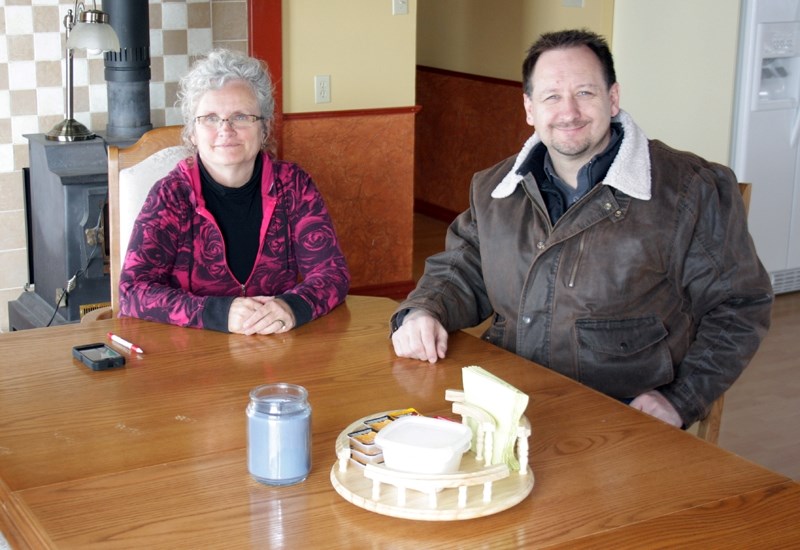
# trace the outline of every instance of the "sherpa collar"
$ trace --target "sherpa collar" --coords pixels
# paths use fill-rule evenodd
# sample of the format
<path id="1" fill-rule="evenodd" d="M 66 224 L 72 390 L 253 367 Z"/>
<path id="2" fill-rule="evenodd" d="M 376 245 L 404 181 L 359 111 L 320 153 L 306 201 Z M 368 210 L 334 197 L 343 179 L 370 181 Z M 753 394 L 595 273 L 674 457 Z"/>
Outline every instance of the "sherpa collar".
<path id="1" fill-rule="evenodd" d="M 613 187 L 636 199 L 647 200 L 651 199 L 651 169 L 648 145 L 648 139 L 642 130 L 634 122 L 632 118 L 627 112 L 620 110 L 619 114 L 612 121 L 621 123 L 624 133 L 622 142 L 617 156 L 610 167 L 605 178 L 602 183 Z M 491 194 L 492 198 L 505 198 L 511 195 L 522 178 L 517 172 L 520 167 L 527 158 L 535 146 L 541 141 L 536 132 L 525 143 L 510 172 L 504 177 Z"/>

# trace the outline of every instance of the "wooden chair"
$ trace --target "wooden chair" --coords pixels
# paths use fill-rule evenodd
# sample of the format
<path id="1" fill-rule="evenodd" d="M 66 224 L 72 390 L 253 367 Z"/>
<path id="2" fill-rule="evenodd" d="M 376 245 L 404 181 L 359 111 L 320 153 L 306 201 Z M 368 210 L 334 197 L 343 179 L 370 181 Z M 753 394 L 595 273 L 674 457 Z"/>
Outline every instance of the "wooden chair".
<path id="1" fill-rule="evenodd" d="M 119 281 L 121 268 L 127 249 L 129 239 L 135 220 L 152 185 L 175 167 L 178 161 L 192 153 L 184 146 L 181 137 L 182 126 L 167 126 L 148 131 L 134 144 L 127 148 L 109 147 L 108 155 L 109 183 L 109 208 L 111 307 L 111 315 L 116 316 L 119 312 Z"/>
<path id="2" fill-rule="evenodd" d="M 713 444 L 717 444 L 721 426 L 721 420 L 723 411 L 724 399 L 724 395 L 721 395 L 712 405 L 709 414 L 703 419 L 696 423 L 697 431 L 696 436 Z M 749 211 L 749 207 L 751 194 L 751 184 L 747 183 L 739 183 L 739 188 L 744 204 L 746 215 Z"/>

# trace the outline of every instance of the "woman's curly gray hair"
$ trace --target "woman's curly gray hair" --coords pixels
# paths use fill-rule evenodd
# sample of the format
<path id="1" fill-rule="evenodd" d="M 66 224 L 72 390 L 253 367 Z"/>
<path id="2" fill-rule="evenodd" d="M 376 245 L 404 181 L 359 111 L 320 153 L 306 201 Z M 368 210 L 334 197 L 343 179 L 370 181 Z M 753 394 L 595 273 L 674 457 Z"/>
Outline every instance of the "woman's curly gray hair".
<path id="1" fill-rule="evenodd" d="M 258 101 L 263 127 L 263 138 L 262 149 L 272 150 L 272 136 L 271 132 L 275 106 L 272 82 L 266 64 L 262 61 L 232 50 L 216 49 L 194 63 L 191 69 L 180 81 L 177 104 L 181 111 L 184 123 L 182 137 L 185 144 L 194 149 L 190 138 L 194 132 L 196 111 L 199 101 L 203 94 L 211 90 L 216 90 L 233 81 L 243 81 L 250 85 Z"/>

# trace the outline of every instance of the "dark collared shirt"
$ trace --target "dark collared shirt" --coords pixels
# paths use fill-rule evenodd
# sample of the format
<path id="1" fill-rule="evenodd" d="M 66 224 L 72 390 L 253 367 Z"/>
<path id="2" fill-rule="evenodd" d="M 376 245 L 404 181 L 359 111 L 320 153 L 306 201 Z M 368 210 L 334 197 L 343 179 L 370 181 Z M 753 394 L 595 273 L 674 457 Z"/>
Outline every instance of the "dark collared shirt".
<path id="1" fill-rule="evenodd" d="M 617 154 L 622 141 L 623 131 L 620 123 L 612 123 L 610 140 L 608 145 L 604 151 L 594 157 L 578 171 L 577 187 L 573 188 L 561 179 L 555 171 L 549 153 L 543 143 L 537 144 L 526 161 L 521 166 L 517 173 L 524 174 L 530 171 L 536 180 L 553 224 L 574 204 L 584 196 L 598 183 L 604 179 Z"/>

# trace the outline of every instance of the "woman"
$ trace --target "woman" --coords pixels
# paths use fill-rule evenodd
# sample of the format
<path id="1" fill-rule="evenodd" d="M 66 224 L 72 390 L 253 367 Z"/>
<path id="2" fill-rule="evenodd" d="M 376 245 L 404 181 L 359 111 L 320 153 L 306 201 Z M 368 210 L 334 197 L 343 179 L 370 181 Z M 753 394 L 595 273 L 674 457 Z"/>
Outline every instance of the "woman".
<path id="1" fill-rule="evenodd" d="M 120 314 L 178 325 L 247 334 L 283 333 L 329 312 L 345 299 L 351 279 L 325 204 L 310 177 L 295 164 L 275 160 L 267 153 L 274 112 L 273 86 L 262 62 L 232 51 L 216 50 L 197 62 L 180 83 L 179 101 L 184 119 L 183 139 L 197 154 L 180 162 L 172 172 L 153 186 L 135 224 L 120 279 Z"/>

